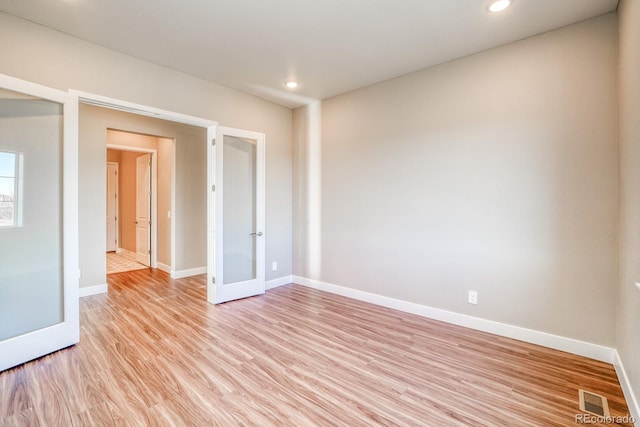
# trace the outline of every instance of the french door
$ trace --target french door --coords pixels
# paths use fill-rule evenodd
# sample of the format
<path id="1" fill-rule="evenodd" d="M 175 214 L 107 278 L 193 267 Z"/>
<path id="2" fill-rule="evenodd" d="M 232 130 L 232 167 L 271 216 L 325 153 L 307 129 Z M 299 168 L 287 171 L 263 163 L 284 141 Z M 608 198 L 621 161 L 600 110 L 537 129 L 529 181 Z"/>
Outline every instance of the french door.
<path id="1" fill-rule="evenodd" d="M 215 208 L 210 210 L 210 215 L 214 215 L 212 236 L 214 249 L 213 271 L 209 271 L 209 285 L 208 298 L 210 302 L 219 303 L 265 293 L 265 191 L 264 186 L 265 134 L 218 126 L 212 152 L 215 175 L 212 190 Z"/>
<path id="2" fill-rule="evenodd" d="M 77 99 L 66 93 L 6 76 L 0 74 L 0 371 L 79 342 L 78 285 L 78 189 L 77 128 L 78 114 Z"/>

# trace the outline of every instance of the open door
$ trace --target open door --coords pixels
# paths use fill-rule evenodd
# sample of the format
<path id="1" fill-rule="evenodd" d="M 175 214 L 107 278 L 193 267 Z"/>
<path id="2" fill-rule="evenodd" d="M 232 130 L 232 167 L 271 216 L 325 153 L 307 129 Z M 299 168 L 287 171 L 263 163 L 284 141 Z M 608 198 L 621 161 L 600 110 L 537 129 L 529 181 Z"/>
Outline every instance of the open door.
<path id="1" fill-rule="evenodd" d="M 151 256 L 150 246 L 151 210 L 151 154 L 145 154 L 136 158 L 136 219 L 135 223 L 136 227 L 136 260 L 146 266 L 150 266 Z"/>
<path id="2" fill-rule="evenodd" d="M 107 199 L 106 203 L 107 209 L 106 215 L 107 229 L 107 252 L 117 251 L 118 247 L 118 163 L 107 162 L 107 174 L 106 178 L 107 182 Z"/>
<path id="3" fill-rule="evenodd" d="M 264 166 L 265 134 L 223 127 L 218 127 L 214 144 L 215 184 L 213 189 L 215 196 L 215 219 L 214 223 L 215 249 L 214 271 L 210 279 L 209 302 L 219 303 L 265 293 L 265 211 Z"/>
<path id="4" fill-rule="evenodd" d="M 78 100 L 69 94 L 9 77 L 0 74 L 0 255 L 0 364 L 1 371 L 79 342 L 78 261 L 78 161 L 77 154 Z"/>

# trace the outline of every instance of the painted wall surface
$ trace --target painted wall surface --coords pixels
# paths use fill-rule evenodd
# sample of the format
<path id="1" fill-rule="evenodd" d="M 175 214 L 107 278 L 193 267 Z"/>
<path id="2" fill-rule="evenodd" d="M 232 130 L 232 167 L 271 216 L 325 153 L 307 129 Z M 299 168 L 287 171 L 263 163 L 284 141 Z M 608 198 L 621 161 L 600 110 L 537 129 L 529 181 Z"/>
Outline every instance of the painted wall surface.
<path id="1" fill-rule="evenodd" d="M 640 215 L 640 30 L 640 1 L 621 0 L 618 10 L 619 18 L 619 112 L 620 170 L 621 187 L 620 196 L 620 262 L 617 319 L 617 348 L 635 395 L 636 402 L 640 402 L 640 318 L 640 292 L 633 284 L 640 281 Z"/>
<path id="2" fill-rule="evenodd" d="M 0 73 L 64 90 L 75 89 L 217 121 L 222 125 L 266 133 L 266 190 L 267 196 L 265 237 L 267 266 L 277 260 L 279 268 L 276 273 L 267 268 L 267 280 L 291 274 L 292 250 L 292 164 L 292 114 L 291 110 L 244 93 L 119 53 L 5 14 L 0 12 Z M 101 196 L 85 193 L 103 185 L 104 177 L 93 183 L 106 161 L 104 147 L 90 145 L 80 149 L 86 155 L 92 155 L 93 161 L 101 160 L 101 164 L 83 165 L 80 180 L 81 199 L 86 203 Z M 83 267 L 82 287 L 104 283 L 104 278 L 92 261 Z M 198 163 L 197 152 L 182 154 L 192 156 Z M 84 217 L 82 228 L 87 228 L 86 213 Z M 86 253 L 87 248 L 81 246 L 80 251 Z M 196 249 L 184 248 L 185 252 Z"/>
<path id="3" fill-rule="evenodd" d="M 158 181 L 157 213 L 158 229 L 158 262 L 172 269 L 171 250 L 171 220 L 168 216 L 172 209 L 171 200 L 171 194 L 173 179 L 174 155 L 175 148 L 174 141 L 169 138 L 157 138 L 158 146 L 158 173 L 157 177 Z"/>
<path id="4" fill-rule="evenodd" d="M 310 217 L 297 217 L 293 229 L 317 229 L 320 256 L 299 259 L 297 246 L 294 274 L 309 272 L 310 261 L 320 268 L 313 279 L 433 307 L 612 347 L 615 343 L 615 318 L 617 263 L 617 48 L 616 14 L 610 14 L 323 101 L 321 115 L 321 170 L 305 169 L 295 179 L 299 182 L 320 177 L 321 202 L 316 206 L 319 223 L 303 224 Z M 294 133 L 299 153 L 310 148 L 309 135 Z M 467 304 L 467 290 L 477 290 L 479 305 Z M 305 111 L 294 114 L 297 121 L 306 119 Z M 296 243 L 308 239 L 297 235 Z M 309 126 L 297 123 L 298 130 Z"/>
<path id="5" fill-rule="evenodd" d="M 107 149 L 107 162 L 111 162 L 118 163 L 120 162 L 120 153 L 122 153 L 118 150 Z"/>

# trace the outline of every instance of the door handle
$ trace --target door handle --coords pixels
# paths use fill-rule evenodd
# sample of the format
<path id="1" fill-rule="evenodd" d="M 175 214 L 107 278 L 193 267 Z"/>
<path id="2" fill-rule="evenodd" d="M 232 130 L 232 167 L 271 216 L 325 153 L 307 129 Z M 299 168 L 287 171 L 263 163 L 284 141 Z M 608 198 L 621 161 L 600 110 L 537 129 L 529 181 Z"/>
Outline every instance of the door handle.
<path id="1" fill-rule="evenodd" d="M 264 234 L 261 232 L 253 232 L 255 233 L 250 233 L 251 236 L 261 236 Z"/>

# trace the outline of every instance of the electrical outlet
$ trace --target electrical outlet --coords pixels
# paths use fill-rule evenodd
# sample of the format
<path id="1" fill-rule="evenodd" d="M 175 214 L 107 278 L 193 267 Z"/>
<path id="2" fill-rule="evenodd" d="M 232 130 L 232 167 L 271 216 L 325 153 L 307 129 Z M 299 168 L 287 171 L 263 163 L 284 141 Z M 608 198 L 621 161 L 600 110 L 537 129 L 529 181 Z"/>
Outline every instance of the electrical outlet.
<path id="1" fill-rule="evenodd" d="M 635 285 L 635 286 L 639 291 L 640 289 L 640 282 L 636 282 Z"/>
<path id="2" fill-rule="evenodd" d="M 277 271 L 278 267 L 278 263 L 274 261 L 273 263 L 272 261 L 272 271 Z"/>
<path id="3" fill-rule="evenodd" d="M 468 303 L 471 304 L 478 304 L 478 296 L 477 291 L 468 291 Z"/>

